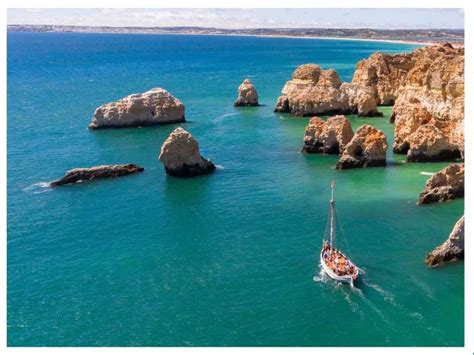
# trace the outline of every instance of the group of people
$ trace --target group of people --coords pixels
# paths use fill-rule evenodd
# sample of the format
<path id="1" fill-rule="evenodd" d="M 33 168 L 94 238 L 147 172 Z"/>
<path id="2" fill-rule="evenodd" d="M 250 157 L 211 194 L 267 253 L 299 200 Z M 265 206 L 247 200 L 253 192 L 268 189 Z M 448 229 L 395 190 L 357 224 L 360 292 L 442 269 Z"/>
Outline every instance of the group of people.
<path id="1" fill-rule="evenodd" d="M 332 249 L 327 241 L 324 241 L 323 246 L 323 258 L 326 262 L 326 265 L 338 276 L 353 275 L 355 271 L 354 265 L 347 259 L 344 256 L 341 252 L 336 249 Z"/>

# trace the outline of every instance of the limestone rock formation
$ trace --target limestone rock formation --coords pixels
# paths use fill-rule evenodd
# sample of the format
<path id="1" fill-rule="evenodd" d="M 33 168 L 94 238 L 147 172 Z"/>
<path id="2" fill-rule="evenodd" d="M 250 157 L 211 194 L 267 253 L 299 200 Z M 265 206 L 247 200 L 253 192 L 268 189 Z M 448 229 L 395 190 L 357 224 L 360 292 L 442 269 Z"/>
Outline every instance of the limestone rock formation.
<path id="1" fill-rule="evenodd" d="M 422 162 L 445 161 L 452 160 L 460 156 L 457 146 L 452 143 L 445 134 L 433 124 L 429 123 L 425 125 L 421 125 L 415 132 L 408 136 L 407 141 L 409 148 L 407 152 L 407 161 L 412 162 Z"/>
<path id="2" fill-rule="evenodd" d="M 185 122 L 185 108 L 181 101 L 177 99 L 167 91 L 161 88 L 155 88 L 143 93 L 130 95 L 117 101 L 102 105 L 96 109 L 92 121 L 89 125 L 89 129 L 131 127 L 173 123 L 181 122 Z"/>
<path id="3" fill-rule="evenodd" d="M 255 87 L 249 79 L 245 79 L 239 87 L 238 90 L 238 97 L 234 104 L 236 106 L 259 106 L 258 100 L 258 96 L 257 91 Z"/>
<path id="4" fill-rule="evenodd" d="M 49 186 L 54 187 L 90 180 L 109 178 L 113 178 L 137 173 L 143 172 L 144 168 L 139 166 L 135 164 L 127 164 L 125 165 L 104 165 L 88 168 L 76 168 L 68 171 L 64 177 L 58 180 L 51 182 Z"/>
<path id="5" fill-rule="evenodd" d="M 339 169 L 345 169 L 363 167 L 383 166 L 386 165 L 386 160 L 387 140 L 385 134 L 381 131 L 370 125 L 363 125 L 357 129 L 353 137 L 346 147 L 336 167 Z"/>
<path id="6" fill-rule="evenodd" d="M 424 190 L 420 194 L 418 204 L 426 204 L 436 202 L 442 202 L 465 196 L 464 195 L 464 163 L 459 164 L 452 164 L 448 166 L 432 176 L 427 182 Z"/>
<path id="7" fill-rule="evenodd" d="M 343 101 L 347 100 L 351 113 L 356 114 L 359 116 L 368 117 L 373 117 L 382 116 L 384 113 L 377 111 L 377 102 L 375 97 L 374 92 L 371 88 L 364 86 L 357 85 L 352 83 L 343 83 L 340 87 L 342 98 Z"/>
<path id="8" fill-rule="evenodd" d="M 364 88 L 360 91 L 350 84 L 342 84 L 338 74 L 334 69 L 322 70 L 317 64 L 304 64 L 295 69 L 292 75 L 292 79 L 286 83 L 282 90 L 282 94 L 278 99 L 275 109 L 276 112 L 287 112 L 297 116 L 329 115 L 332 114 L 358 114 L 379 115 L 376 106 L 375 99 L 371 100 L 367 95 L 374 95 L 371 89 Z"/>
<path id="9" fill-rule="evenodd" d="M 393 105 L 398 95 L 398 91 L 405 79 L 409 71 L 413 66 L 413 53 L 391 55 L 377 52 L 373 54 L 367 59 L 358 62 L 353 76 L 352 83 L 360 87 L 368 87 L 374 90 L 376 103 L 379 105 Z"/>
<path id="10" fill-rule="evenodd" d="M 305 130 L 304 137 L 304 145 L 301 151 L 308 153 L 337 154 L 340 154 L 354 135 L 350 122 L 345 116 L 341 115 L 329 117 L 326 122 L 318 117 L 311 118 Z"/>
<path id="11" fill-rule="evenodd" d="M 457 222 L 447 240 L 443 244 L 439 246 L 429 253 L 425 261 L 428 266 L 435 267 L 439 266 L 445 263 L 464 259 L 464 216 L 462 216 Z"/>
<path id="12" fill-rule="evenodd" d="M 201 156 L 198 143 L 191 134 L 179 126 L 172 132 L 162 145 L 159 159 L 164 165 L 166 173 L 173 176 L 182 177 L 190 177 L 208 174 L 215 170 L 215 165 L 209 160 L 205 159 Z"/>
<path id="13" fill-rule="evenodd" d="M 464 113 L 464 48 L 454 48 L 449 44 L 425 47 L 415 50 L 412 55 L 413 65 L 399 89 L 392 116 L 395 126 L 394 144 L 393 149 L 395 153 L 408 154 L 407 161 L 435 161 L 456 159 L 462 156 L 464 149 L 464 135 L 463 131 Z"/>

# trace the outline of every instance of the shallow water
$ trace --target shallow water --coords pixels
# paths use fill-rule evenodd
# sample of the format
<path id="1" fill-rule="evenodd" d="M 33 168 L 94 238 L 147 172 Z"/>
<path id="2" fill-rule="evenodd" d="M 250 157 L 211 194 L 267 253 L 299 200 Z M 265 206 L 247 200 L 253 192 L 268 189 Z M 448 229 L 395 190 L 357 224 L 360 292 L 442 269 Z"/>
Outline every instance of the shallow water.
<path id="1" fill-rule="evenodd" d="M 389 52 L 410 51 L 414 46 L 390 43 L 242 37 L 157 35 L 42 34 L 10 33 L 8 37 L 8 342 L 10 346 L 74 345 L 78 346 L 241 345 L 360 346 L 463 345 L 464 263 L 429 270 L 423 263 L 426 253 L 445 239 L 463 210 L 463 200 L 421 207 L 414 204 L 428 177 L 420 172 L 435 172 L 447 164 L 404 163 L 404 157 L 389 153 L 388 167 L 342 171 L 333 169 L 338 157 L 300 154 L 306 120 L 272 112 L 281 88 L 296 66 L 310 61 L 338 71 L 344 81 L 350 80 L 357 61 L 378 50 Z M 176 125 L 134 129 L 90 131 L 86 128 L 97 105 L 158 86 L 164 87 L 185 103 L 187 123 L 183 124 L 200 142 L 202 154 L 221 166 L 214 175 L 190 179 L 167 178 L 157 158 L 161 144 Z M 318 256 L 327 216 L 330 180 L 335 179 L 338 212 L 346 237 L 339 236 L 339 244 L 365 272 L 357 289 L 336 284 L 319 273 Z M 70 168 L 102 164 L 132 162 L 145 166 L 144 174 L 49 190 L 45 183 L 63 175 Z M 232 106 L 239 83 L 249 76 L 257 87 L 262 107 L 237 109 Z M 393 142 L 393 126 L 388 121 L 391 108 L 384 108 L 384 118 L 350 118 L 354 128 L 367 122 L 383 130 Z"/>

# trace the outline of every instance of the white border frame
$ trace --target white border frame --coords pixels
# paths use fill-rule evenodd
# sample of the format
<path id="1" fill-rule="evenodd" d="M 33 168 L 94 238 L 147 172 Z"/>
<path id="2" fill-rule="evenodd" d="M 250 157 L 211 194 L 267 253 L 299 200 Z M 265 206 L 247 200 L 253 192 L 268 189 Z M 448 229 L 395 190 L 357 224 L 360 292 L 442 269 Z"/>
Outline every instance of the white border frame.
<path id="1" fill-rule="evenodd" d="M 173 354 L 191 351 L 196 353 L 207 354 L 225 353 L 234 354 L 242 351 L 272 354 L 292 353 L 359 354 L 379 354 L 383 352 L 389 354 L 398 354 L 406 351 L 412 354 L 428 354 L 432 355 L 449 353 L 458 354 L 473 354 L 474 348 L 473 306 L 474 300 L 473 283 L 474 279 L 473 270 L 474 261 L 472 260 L 474 244 L 470 220 L 473 215 L 473 207 L 469 203 L 474 197 L 471 190 L 472 176 L 471 169 L 474 139 L 474 107 L 473 54 L 471 46 L 473 45 L 474 1 L 452 0 L 448 2 L 440 0 L 432 0 L 423 4 L 414 4 L 414 0 L 399 0 L 384 6 L 379 0 L 360 0 L 356 2 L 348 0 L 310 0 L 293 0 L 289 3 L 263 0 L 258 3 L 254 0 L 227 0 L 226 2 L 213 0 L 175 0 L 171 2 L 160 0 L 72 0 L 67 2 L 58 0 L 7 0 L 2 2 L 2 15 L 0 19 L 3 30 L 1 63 L 2 67 L 0 82 L 3 94 L 0 98 L 0 104 L 3 110 L 0 134 L 1 149 L 0 183 L 2 187 L 0 193 L 2 201 L 0 217 L 0 226 L 4 239 L 0 247 L 0 258 L 2 262 L 0 277 L 0 317 L 3 321 L 0 336 L 0 347 L 6 347 L 6 235 L 7 228 L 6 217 L 7 194 L 6 189 L 6 176 L 7 172 L 6 153 L 7 112 L 6 101 L 6 28 L 7 8 L 205 8 L 373 8 L 464 8 L 465 12 L 466 73 L 465 92 L 466 101 L 465 140 L 466 176 L 465 213 L 467 220 L 465 231 L 466 235 L 465 284 L 465 346 L 461 348 L 398 348 L 394 347 L 380 348 L 229 348 L 66 348 L 6 348 L 7 353 L 28 354 L 34 352 L 46 354 L 61 354 L 66 351 L 72 353 L 96 352 L 127 354 L 132 352 Z"/>

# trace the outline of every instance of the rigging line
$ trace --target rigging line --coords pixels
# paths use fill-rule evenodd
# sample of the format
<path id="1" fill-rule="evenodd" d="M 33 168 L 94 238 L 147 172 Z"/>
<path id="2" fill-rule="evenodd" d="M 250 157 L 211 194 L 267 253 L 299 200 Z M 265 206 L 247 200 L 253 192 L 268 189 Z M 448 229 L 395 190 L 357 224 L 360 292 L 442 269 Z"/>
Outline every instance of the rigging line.
<path id="1" fill-rule="evenodd" d="M 323 239 L 328 239 L 329 229 L 329 225 L 330 223 L 329 218 L 327 218 L 324 232 L 323 237 Z M 330 209 L 329 212 L 330 214 Z"/>
<path id="2" fill-rule="evenodd" d="M 341 233 L 345 246 L 345 247 L 349 253 L 349 255 L 352 255 L 352 253 L 350 249 L 348 240 L 341 222 L 340 221 L 338 217 L 337 219 L 337 213 L 335 210 L 336 221 L 341 231 Z"/>

